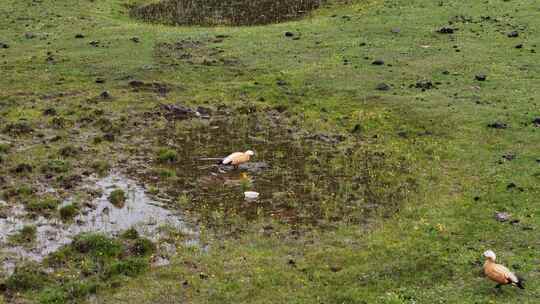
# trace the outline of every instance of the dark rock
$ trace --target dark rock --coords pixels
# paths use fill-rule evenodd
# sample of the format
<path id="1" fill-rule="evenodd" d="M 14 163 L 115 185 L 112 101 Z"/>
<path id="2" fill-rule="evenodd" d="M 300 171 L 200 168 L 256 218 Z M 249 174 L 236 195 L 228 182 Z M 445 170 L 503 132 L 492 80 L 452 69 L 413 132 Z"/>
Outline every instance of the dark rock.
<path id="1" fill-rule="evenodd" d="M 446 70 L 441 73 L 444 75 L 448 75 L 451 73 L 447 70 Z"/>
<path id="2" fill-rule="evenodd" d="M 281 80 L 279 80 L 275 83 L 279 86 L 285 86 L 289 84 L 285 81 L 280 79 Z"/>
<path id="3" fill-rule="evenodd" d="M 90 45 L 94 47 L 98 47 L 100 43 L 99 41 L 93 41 L 89 42 L 89 46 Z"/>
<path id="4" fill-rule="evenodd" d="M 16 167 L 12 169 L 12 172 L 20 174 L 23 173 L 30 173 L 33 171 L 33 167 L 31 165 L 24 163 L 22 163 L 16 166 Z"/>
<path id="5" fill-rule="evenodd" d="M 411 86 L 420 89 L 423 91 L 428 90 L 435 88 L 434 84 L 430 81 L 426 80 L 422 80 Z"/>
<path id="6" fill-rule="evenodd" d="M 338 272 L 342 270 L 342 267 L 338 266 L 331 266 L 330 269 L 332 272 Z"/>
<path id="7" fill-rule="evenodd" d="M 135 43 L 139 43 L 140 41 L 141 40 L 137 37 L 132 37 L 130 40 Z"/>
<path id="8" fill-rule="evenodd" d="M 506 153 L 508 154 L 504 154 L 502 157 L 504 160 L 511 161 L 515 159 L 516 157 L 516 155 L 512 153 Z"/>
<path id="9" fill-rule="evenodd" d="M 76 34 L 75 37 L 77 39 L 82 39 L 86 37 L 82 34 Z"/>
<path id="10" fill-rule="evenodd" d="M 0 49 L 8 49 L 10 46 L 8 44 L 0 42 Z"/>
<path id="11" fill-rule="evenodd" d="M 537 127 L 540 127 L 540 117 L 536 117 L 538 118 L 533 119 L 532 124 Z"/>
<path id="12" fill-rule="evenodd" d="M 514 47 L 517 49 L 522 49 L 523 48 L 523 44 L 518 44 Z"/>
<path id="13" fill-rule="evenodd" d="M 381 83 L 376 86 L 376 90 L 383 91 L 389 91 L 391 89 L 390 85 L 389 85 L 385 83 Z"/>
<path id="14" fill-rule="evenodd" d="M 507 129 L 508 127 L 509 126 L 505 123 L 499 122 L 496 122 L 488 124 L 488 128 L 499 129 Z"/>
<path id="15" fill-rule="evenodd" d="M 103 78 L 96 78 L 95 83 L 102 84 L 106 82 L 107 81 Z"/>
<path id="16" fill-rule="evenodd" d="M 361 125 L 360 124 L 356 124 L 351 131 L 351 133 L 356 134 L 361 133 L 363 129 Z"/>
<path id="17" fill-rule="evenodd" d="M 519 32 L 515 31 L 510 31 L 512 32 L 507 33 L 507 37 L 514 38 L 519 37 Z"/>
<path id="18" fill-rule="evenodd" d="M 110 99 L 112 98 L 111 94 L 107 91 L 103 91 L 99 96 L 100 98 L 105 100 Z"/>
<path id="19" fill-rule="evenodd" d="M 57 114 L 57 112 L 55 108 L 49 107 L 51 108 L 47 108 L 43 111 L 43 115 L 48 116 L 56 116 Z"/>
<path id="20" fill-rule="evenodd" d="M 449 27 L 445 27 L 447 26 L 443 27 L 437 30 L 438 33 L 445 34 L 452 34 L 454 33 L 456 29 Z"/>
<path id="21" fill-rule="evenodd" d="M 517 186 L 516 184 L 512 182 L 513 183 L 509 183 L 507 186 L 507 190 L 511 190 L 517 187 Z"/>
<path id="22" fill-rule="evenodd" d="M 484 74 L 479 74 L 475 76 L 475 79 L 478 81 L 485 81 L 487 78 L 488 77 Z"/>
<path id="23" fill-rule="evenodd" d="M 288 31 L 283 34 L 287 37 L 293 37 L 294 35 L 295 34 L 289 31 Z"/>
<path id="24" fill-rule="evenodd" d="M 372 65 L 377 65 L 379 66 L 384 65 L 385 62 L 383 60 L 379 59 L 378 59 L 374 61 L 373 60 Z"/>
<path id="25" fill-rule="evenodd" d="M 115 136 L 114 134 L 109 132 L 110 133 L 107 133 L 103 135 L 103 139 L 109 142 L 114 142 L 115 140 Z"/>
<path id="26" fill-rule="evenodd" d="M 160 106 L 160 111 L 163 116 L 168 120 L 182 120 L 189 119 L 195 117 L 196 117 L 196 112 L 189 108 L 182 105 L 165 104 Z"/>

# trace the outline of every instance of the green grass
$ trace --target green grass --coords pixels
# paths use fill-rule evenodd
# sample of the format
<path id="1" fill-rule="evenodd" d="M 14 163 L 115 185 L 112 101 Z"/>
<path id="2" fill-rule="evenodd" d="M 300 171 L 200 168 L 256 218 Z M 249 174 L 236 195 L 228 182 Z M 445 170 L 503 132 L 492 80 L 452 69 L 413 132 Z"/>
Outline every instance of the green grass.
<path id="1" fill-rule="evenodd" d="M 360 225 L 337 220 L 327 227 L 293 226 L 261 216 L 249 222 L 231 215 L 218 232 L 202 225 L 201 243 L 209 245 L 207 251 L 182 246 L 170 266 L 151 270 L 136 257 L 126 260 L 118 258 L 122 249 L 89 238 L 73 244 L 94 256 L 107 255 L 106 268 L 99 268 L 102 276 L 116 276 L 117 284 L 71 288 L 77 294 L 96 293 L 100 303 L 405 303 L 537 303 L 540 292 L 538 261 L 540 130 L 530 122 L 540 115 L 538 95 L 540 38 L 537 3 L 528 0 L 488 1 L 373 0 L 323 8 L 304 20 L 274 25 L 250 27 L 174 27 L 146 24 L 131 19 L 121 0 L 32 2 L 8 0 L 0 3 L 0 41 L 11 46 L 0 50 L 0 111 L 1 139 L 9 141 L 9 149 L 2 149 L 1 176 L 10 182 L 0 185 L 5 196 L 17 185 L 65 187 L 62 181 L 45 177 L 81 174 L 95 161 L 139 167 L 132 157 L 144 152 L 156 159 L 155 150 L 170 144 L 152 140 L 157 131 L 172 134 L 169 122 L 157 119 L 145 125 L 145 113 L 152 113 L 158 104 L 176 102 L 192 106 L 228 107 L 233 113 L 282 109 L 306 131 L 348 135 L 346 140 L 386 154 L 407 166 L 419 187 L 394 214 L 362 220 Z M 482 251 L 494 249 L 500 261 L 527 278 L 525 291 L 508 288 L 498 294 L 481 274 Z M 29 284 L 16 296 L 31 302 L 51 303 L 66 296 L 59 280 L 36 293 Z M 132 90 L 127 79 L 164 83 L 173 88 L 165 97 L 148 90 Z M 190 43 L 191 63 L 169 46 L 181 41 L 201 41 L 200 47 Z M 17 175 L 11 170 L 23 163 L 39 169 Z M 513 223 L 495 221 L 495 212 L 510 212 Z M 69 164 L 59 152 L 72 144 L 85 153 L 67 153 Z M 418 81 L 431 81 L 437 88 L 423 91 L 414 87 Z M 182 147 L 173 148 L 177 158 L 164 157 L 163 162 L 182 161 Z M 450 36 L 435 31 L 450 24 L 459 30 Z M 509 124 L 508 129 L 490 129 L 486 125 L 498 121 Z M 73 284 L 89 284 L 80 273 L 74 273 Z M 54 119 L 41 113 L 52 105 L 57 110 Z M 388 92 L 374 89 L 382 81 L 392 87 Z M 507 152 L 517 155 L 511 162 L 501 159 Z M 474 80 L 479 72 L 488 75 L 485 82 Z M 389 172 L 386 180 L 391 186 L 398 179 Z M 506 33 L 518 29 L 520 36 L 509 39 Z M 113 98 L 104 100 L 98 96 L 107 90 Z M 384 66 L 371 65 L 376 58 L 386 61 Z M 25 39 L 24 33 L 33 32 L 37 38 Z M 506 189 L 511 182 L 524 189 Z M 228 35 L 222 42 L 215 41 L 217 35 Z M 299 40 L 284 36 L 290 30 Z M 98 48 L 90 45 L 90 41 L 100 41 Z M 74 270 L 71 261 L 62 267 Z M 96 83 L 96 78 L 104 78 L 106 83 Z M 160 183 L 150 185 L 159 192 Z M 20 196 L 37 196 L 34 191 Z M 81 32 L 86 38 L 74 39 Z"/>

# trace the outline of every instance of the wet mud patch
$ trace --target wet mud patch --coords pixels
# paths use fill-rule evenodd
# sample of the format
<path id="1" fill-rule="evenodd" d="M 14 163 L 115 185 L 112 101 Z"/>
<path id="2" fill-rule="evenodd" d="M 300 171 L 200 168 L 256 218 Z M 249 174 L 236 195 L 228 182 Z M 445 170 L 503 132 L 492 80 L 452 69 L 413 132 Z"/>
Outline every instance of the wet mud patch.
<path id="1" fill-rule="evenodd" d="M 75 197 L 69 199 L 58 205 L 54 205 L 53 209 L 59 209 L 61 217 L 40 216 L 36 217 L 29 213 L 23 205 L 2 203 L 0 221 L 0 254 L 2 266 L 6 272 L 10 273 L 21 260 L 40 261 L 63 246 L 71 243 L 76 236 L 86 233 L 98 233 L 116 237 L 128 230 L 136 231 L 140 235 L 153 241 L 158 241 L 168 233 L 171 229 L 188 236 L 195 236 L 195 232 L 184 222 L 183 217 L 178 211 L 172 211 L 164 207 L 164 204 L 150 197 L 142 186 L 136 182 L 119 174 L 113 174 L 103 178 L 91 178 L 85 181 L 85 189 L 80 189 L 92 194 L 94 199 L 79 199 Z M 119 191 L 125 194 L 124 204 L 114 204 L 110 199 L 111 195 Z M 14 242 L 14 239 L 23 236 L 22 232 L 30 230 L 34 231 L 31 237 L 25 236 L 26 242 Z"/>
<path id="2" fill-rule="evenodd" d="M 148 22 L 160 23 L 172 25 L 207 25 L 211 26 L 218 25 L 238 26 L 257 25 L 276 23 L 297 19 L 302 17 L 311 11 L 320 7 L 326 1 L 320 0 L 209 0 L 163 0 L 161 1 L 136 7 L 131 9 L 130 15 L 135 18 Z"/>
<path id="3" fill-rule="evenodd" d="M 250 221 L 263 217 L 270 217 L 289 224 L 302 224 L 315 225 L 340 221 L 354 223 L 366 223 L 375 216 L 388 216 L 398 211 L 410 193 L 416 189 L 416 183 L 406 161 L 385 153 L 371 150 L 368 144 L 363 142 L 347 143 L 344 136 L 328 134 L 312 134 L 287 127 L 288 123 L 277 112 L 230 116 L 215 115 L 208 119 L 195 119 L 170 122 L 156 134 L 158 148 L 151 157 L 153 164 L 147 169 L 133 168 L 132 173 L 166 192 L 174 201 L 175 205 L 206 224 L 218 226 L 238 217 Z M 252 161 L 237 168 L 219 165 L 217 159 L 235 151 L 244 151 L 249 149 L 256 153 Z M 261 194 L 257 200 L 245 201 L 244 194 L 247 190 Z"/>
<path id="4" fill-rule="evenodd" d="M 236 58 L 227 57 L 223 48 L 215 45 L 215 40 L 203 39 L 205 40 L 199 40 L 188 38 L 174 42 L 163 42 L 157 43 L 154 47 L 154 51 L 153 55 L 157 62 L 164 65 L 174 65 L 185 64 L 211 66 L 236 66 L 240 65 L 240 61 Z"/>

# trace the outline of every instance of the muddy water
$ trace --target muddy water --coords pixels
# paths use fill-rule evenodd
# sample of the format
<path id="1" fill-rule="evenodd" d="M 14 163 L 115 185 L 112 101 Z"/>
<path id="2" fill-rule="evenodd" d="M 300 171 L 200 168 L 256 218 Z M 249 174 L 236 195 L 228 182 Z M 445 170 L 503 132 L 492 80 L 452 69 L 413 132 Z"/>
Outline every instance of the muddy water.
<path id="1" fill-rule="evenodd" d="M 128 229 L 134 228 L 143 236 L 155 241 L 160 238 L 160 228 L 166 226 L 170 227 L 189 235 L 195 236 L 195 232 L 188 227 L 179 213 L 168 210 L 159 202 L 149 197 L 142 186 L 138 185 L 135 181 L 118 174 L 114 174 L 100 179 L 95 178 L 88 181 L 88 185 L 92 190 L 101 192 L 100 196 L 82 209 L 80 214 L 69 223 L 65 223 L 58 219 L 49 219 L 42 217 L 35 219 L 28 219 L 27 214 L 21 206 L 13 207 L 8 218 L 0 219 L 0 256 L 4 257 L 2 263 L 5 270 L 10 272 L 17 262 L 22 259 L 41 261 L 46 255 L 71 242 L 72 238 L 81 233 L 104 233 L 108 235 L 115 236 Z M 10 246 L 8 242 L 9 236 L 17 233 L 26 225 L 33 225 L 37 227 L 36 240 L 27 246 Z M 125 204 L 120 208 L 113 206 L 108 199 L 109 194 L 116 189 L 124 190 L 127 198 Z M 66 201 L 63 205 L 71 204 L 71 201 Z"/>
<path id="2" fill-rule="evenodd" d="M 391 212 L 397 209 L 404 196 L 413 186 L 407 179 L 407 168 L 390 160 L 386 156 L 367 151 L 366 145 L 359 143 L 343 143 L 339 137 L 329 134 L 310 134 L 290 128 L 287 122 L 282 123 L 279 114 L 272 114 L 270 118 L 263 115 L 237 115 L 232 118 L 216 116 L 205 122 L 196 121 L 184 122 L 166 126 L 158 136 L 160 140 L 159 146 L 167 146 L 178 152 L 178 162 L 171 164 L 155 164 L 152 172 L 144 172 L 142 179 L 151 177 L 160 189 L 167 189 L 170 197 L 184 197 L 181 207 L 210 224 L 219 224 L 237 216 L 250 220 L 262 217 L 270 217 L 292 224 L 300 223 L 315 224 L 320 222 L 339 221 L 361 222 L 374 210 L 383 207 Z M 234 169 L 222 167 L 203 159 L 226 156 L 229 152 L 254 150 L 256 154 L 249 165 Z M 261 194 L 256 201 L 248 202 L 244 199 L 244 191 L 254 191 Z M 160 170 L 174 171 L 174 178 L 160 178 Z"/>

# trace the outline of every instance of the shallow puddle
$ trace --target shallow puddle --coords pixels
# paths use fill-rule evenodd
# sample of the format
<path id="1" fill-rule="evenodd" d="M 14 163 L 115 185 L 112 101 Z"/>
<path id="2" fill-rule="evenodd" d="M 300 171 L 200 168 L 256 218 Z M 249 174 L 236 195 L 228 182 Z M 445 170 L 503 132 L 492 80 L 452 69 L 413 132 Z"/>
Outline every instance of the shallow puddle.
<path id="1" fill-rule="evenodd" d="M 167 145 L 168 149 L 174 149 L 178 156 L 178 161 L 167 164 L 156 162 L 154 168 L 139 175 L 141 179 L 145 179 L 166 191 L 170 197 L 177 198 L 177 206 L 197 216 L 207 224 L 223 224 L 237 215 L 249 220 L 264 217 L 271 217 L 290 224 L 316 224 L 335 221 L 362 222 L 375 210 L 396 211 L 407 192 L 414 188 L 414 181 L 407 179 L 409 173 L 406 164 L 394 161 L 382 153 L 368 151 L 368 147 L 361 142 L 343 143 L 344 137 L 328 134 L 310 134 L 290 128 L 281 114 L 256 115 L 214 116 L 206 121 L 185 121 L 166 126 L 158 136 L 161 146 Z M 214 159 L 236 151 L 245 151 L 249 149 L 256 153 L 251 162 L 236 169 L 219 166 Z M 244 191 L 254 191 L 261 194 L 256 201 L 245 201 Z"/>
<path id="2" fill-rule="evenodd" d="M 22 206 L 16 206 L 11 209 L 7 218 L 0 219 L 0 240 L 2 244 L 0 255 L 4 257 L 2 262 L 4 270 L 10 272 L 18 261 L 22 259 L 40 261 L 50 253 L 71 242 L 73 237 L 81 233 L 103 233 L 108 235 L 115 236 L 128 229 L 135 228 L 143 236 L 155 241 L 160 239 L 163 227 L 169 227 L 188 235 L 195 236 L 195 232 L 188 227 L 179 213 L 166 209 L 163 204 L 151 198 L 146 194 L 145 189 L 134 181 L 118 174 L 114 174 L 100 179 L 95 178 L 87 182 L 88 187 L 101 192 L 101 195 L 83 208 L 80 214 L 67 224 L 58 219 L 49 219 L 42 217 L 35 219 L 29 219 Z M 26 225 L 32 225 L 36 227 L 36 240 L 30 244 L 23 246 L 10 246 L 8 242 L 9 237 L 19 232 Z M 122 189 L 126 194 L 126 201 L 121 208 L 113 206 L 109 201 L 108 197 L 115 189 Z M 72 204 L 68 200 L 63 205 Z"/>

